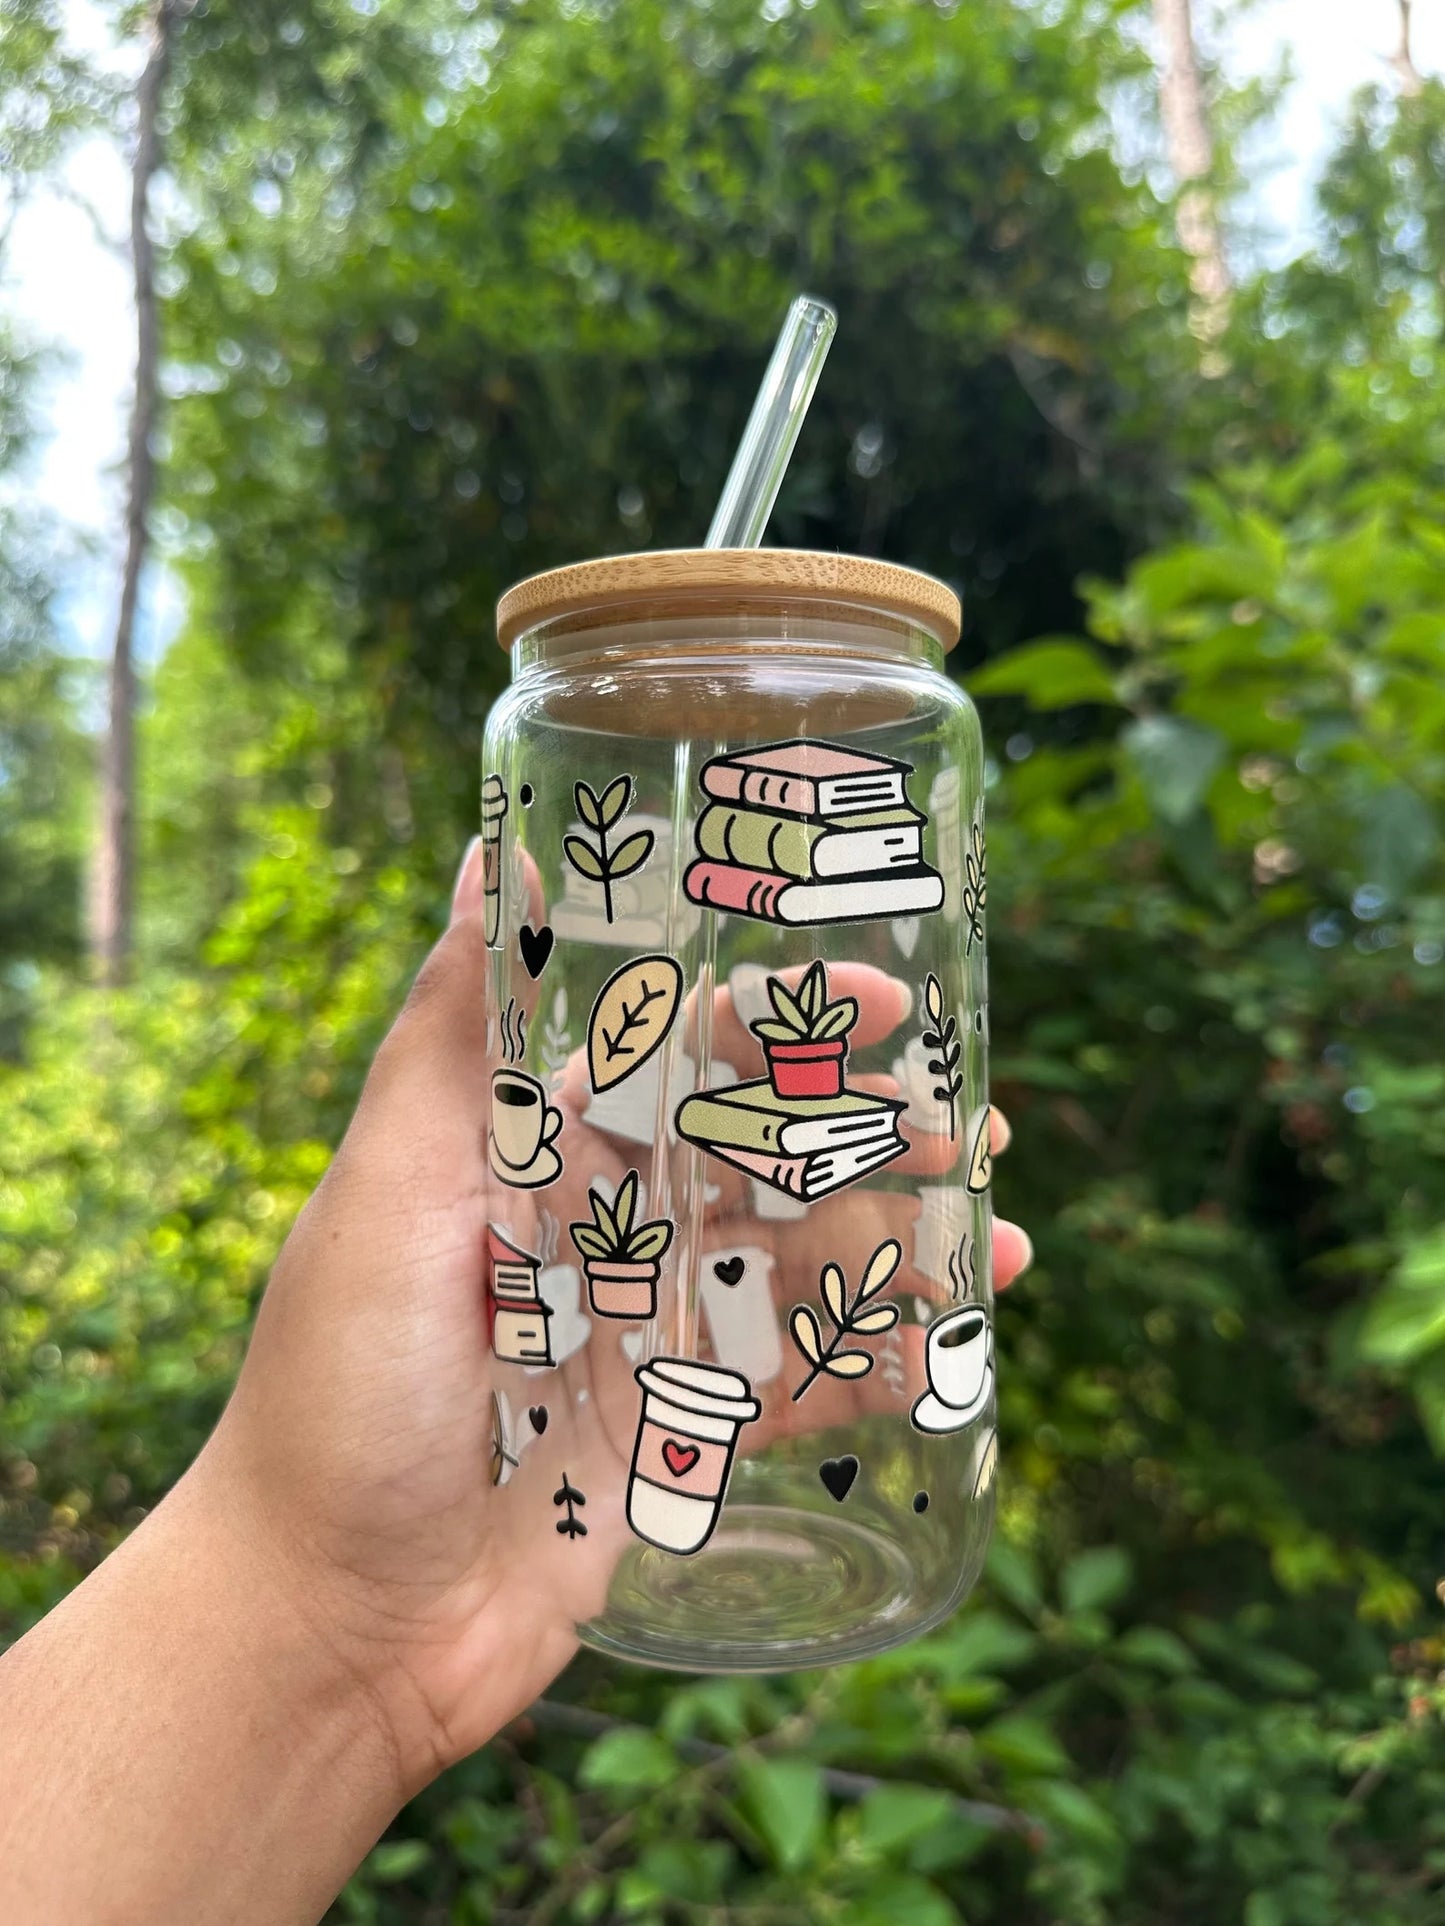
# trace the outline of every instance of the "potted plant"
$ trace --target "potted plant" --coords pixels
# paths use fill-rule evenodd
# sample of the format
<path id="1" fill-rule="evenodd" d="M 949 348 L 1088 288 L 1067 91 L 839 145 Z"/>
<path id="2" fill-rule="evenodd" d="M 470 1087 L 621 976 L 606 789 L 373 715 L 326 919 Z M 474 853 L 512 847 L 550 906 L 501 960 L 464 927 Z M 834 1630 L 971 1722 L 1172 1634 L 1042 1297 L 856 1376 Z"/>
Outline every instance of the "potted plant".
<path id="1" fill-rule="evenodd" d="M 630 1169 L 619 1187 L 610 1207 L 596 1189 L 588 1188 L 593 1221 L 570 1224 L 571 1239 L 582 1257 L 592 1308 L 599 1316 L 642 1321 L 654 1317 L 661 1258 L 672 1242 L 675 1226 L 666 1218 L 635 1224 L 639 1192 L 638 1172 Z"/>
<path id="2" fill-rule="evenodd" d="M 750 1026 L 763 1045 L 770 1082 L 780 1098 L 830 1099 L 842 1094 L 848 1033 L 857 1021 L 859 1007 L 853 998 L 828 1001 L 826 967 L 819 959 L 809 967 L 793 993 L 777 976 L 767 978 L 767 989 L 775 1016 L 756 1021 Z"/>

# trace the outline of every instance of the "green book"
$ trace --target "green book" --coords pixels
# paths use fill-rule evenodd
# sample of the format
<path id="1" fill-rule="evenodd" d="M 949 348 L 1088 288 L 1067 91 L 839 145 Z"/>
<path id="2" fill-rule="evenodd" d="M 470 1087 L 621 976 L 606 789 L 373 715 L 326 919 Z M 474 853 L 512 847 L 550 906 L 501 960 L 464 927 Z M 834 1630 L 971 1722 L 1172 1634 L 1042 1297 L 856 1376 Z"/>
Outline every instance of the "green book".
<path id="1" fill-rule="evenodd" d="M 916 865 L 921 858 L 923 817 L 908 807 L 854 813 L 817 821 L 767 812 L 741 804 L 715 802 L 705 809 L 695 828 L 699 855 L 746 868 L 768 870 L 805 881 L 872 874 Z"/>
<path id="2" fill-rule="evenodd" d="M 765 1078 L 691 1096 L 678 1109 L 675 1126 L 681 1136 L 705 1148 L 725 1144 L 752 1151 L 776 1151 L 789 1157 L 893 1135 L 897 1116 L 907 1103 L 847 1089 L 837 1098 L 815 1099 L 780 1098 Z"/>

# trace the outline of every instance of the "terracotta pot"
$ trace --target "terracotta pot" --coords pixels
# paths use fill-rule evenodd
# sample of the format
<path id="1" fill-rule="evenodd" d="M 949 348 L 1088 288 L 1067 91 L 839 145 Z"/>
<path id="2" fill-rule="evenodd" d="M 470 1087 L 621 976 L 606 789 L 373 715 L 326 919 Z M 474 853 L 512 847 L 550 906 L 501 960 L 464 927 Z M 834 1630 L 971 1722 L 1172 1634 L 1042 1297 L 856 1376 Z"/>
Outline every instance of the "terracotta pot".
<path id="1" fill-rule="evenodd" d="M 847 1043 L 845 1037 L 818 1041 L 802 1041 L 794 1043 L 764 1042 L 769 1078 L 777 1094 L 784 1098 L 811 1098 L 824 1099 L 838 1096 L 842 1092 Z"/>
<path id="2" fill-rule="evenodd" d="M 589 1260 L 585 1266 L 592 1309 L 598 1316 L 637 1321 L 650 1320 L 656 1313 L 656 1289 L 661 1267 L 658 1261 Z"/>

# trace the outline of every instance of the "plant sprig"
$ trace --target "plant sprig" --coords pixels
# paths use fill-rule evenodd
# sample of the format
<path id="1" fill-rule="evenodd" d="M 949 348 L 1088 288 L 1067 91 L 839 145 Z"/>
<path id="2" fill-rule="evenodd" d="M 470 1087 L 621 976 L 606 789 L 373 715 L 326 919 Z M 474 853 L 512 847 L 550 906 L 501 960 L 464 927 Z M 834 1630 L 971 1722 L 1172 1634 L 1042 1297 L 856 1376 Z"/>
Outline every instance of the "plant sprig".
<path id="1" fill-rule="evenodd" d="M 925 1010 L 932 1026 L 922 1031 L 922 1040 L 927 1049 L 939 1053 L 926 1062 L 930 1075 L 943 1079 L 933 1090 L 933 1097 L 947 1106 L 950 1141 L 956 1139 L 958 1131 L 957 1100 L 963 1086 L 962 1074 L 958 1067 L 963 1049 L 956 1016 L 945 1011 L 943 991 L 938 978 L 931 971 L 926 978 L 924 993 Z"/>
<path id="2" fill-rule="evenodd" d="M 630 1169 L 617 1190 L 611 1207 L 597 1190 L 590 1187 L 588 1194 L 594 1221 L 572 1223 L 569 1227 L 574 1244 L 583 1256 L 601 1260 L 640 1262 L 658 1259 L 668 1250 L 674 1235 L 674 1225 L 666 1218 L 634 1225 L 639 1198 L 639 1173 Z"/>
<path id="3" fill-rule="evenodd" d="M 860 1009 L 856 1000 L 850 997 L 828 1001 L 826 967 L 820 958 L 810 965 L 793 993 L 779 977 L 767 978 L 767 989 L 775 1017 L 758 1019 L 749 1026 L 760 1039 L 775 1042 L 820 1042 L 844 1036 L 855 1026 Z"/>
<path id="4" fill-rule="evenodd" d="M 585 781 L 574 784 L 574 800 L 579 820 L 595 833 L 595 847 L 584 834 L 571 833 L 564 837 L 563 848 L 567 860 L 579 874 L 602 885 L 605 919 L 610 924 L 614 921 L 613 884 L 640 869 L 652 852 L 656 838 L 651 830 L 637 830 L 610 849 L 608 836 L 628 810 L 633 798 L 633 778 L 623 774 L 610 783 L 599 797 Z"/>
<path id="5" fill-rule="evenodd" d="M 819 1278 L 823 1304 L 835 1331 L 825 1346 L 821 1322 L 812 1306 L 798 1305 L 790 1314 L 789 1327 L 794 1343 L 811 1368 L 791 1397 L 796 1403 L 821 1373 L 847 1380 L 858 1380 L 872 1371 L 876 1358 L 867 1350 L 841 1348 L 846 1338 L 878 1335 L 895 1327 L 901 1315 L 896 1304 L 869 1306 L 893 1278 L 901 1261 L 902 1249 L 898 1240 L 888 1239 L 873 1251 L 851 1304 L 843 1271 L 836 1263 L 825 1264 Z"/>
<path id="6" fill-rule="evenodd" d="M 965 880 L 962 896 L 963 904 L 968 920 L 965 954 L 970 954 L 976 941 L 981 943 L 984 938 L 984 914 L 986 906 L 986 851 L 982 821 L 974 820 L 970 832 L 970 845 L 965 857 Z"/>

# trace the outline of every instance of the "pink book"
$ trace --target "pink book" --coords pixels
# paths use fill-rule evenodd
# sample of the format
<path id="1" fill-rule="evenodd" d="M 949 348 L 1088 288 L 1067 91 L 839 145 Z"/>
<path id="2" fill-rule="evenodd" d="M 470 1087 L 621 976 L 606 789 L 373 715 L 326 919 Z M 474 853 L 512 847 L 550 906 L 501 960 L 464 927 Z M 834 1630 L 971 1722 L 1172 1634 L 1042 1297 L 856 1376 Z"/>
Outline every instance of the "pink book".
<path id="1" fill-rule="evenodd" d="M 713 759 L 703 767 L 700 779 L 704 792 L 718 799 L 794 815 L 822 817 L 898 806 L 906 801 L 904 780 L 911 766 L 900 761 L 845 750 L 820 742 L 801 739 Z"/>
<path id="2" fill-rule="evenodd" d="M 875 875 L 804 883 L 788 876 L 700 858 L 689 866 L 684 879 L 684 893 L 696 904 L 775 923 L 802 925 L 858 921 L 930 913 L 941 908 L 945 891 L 940 874 L 925 865 L 883 871 Z"/>
<path id="3" fill-rule="evenodd" d="M 832 1150 L 791 1157 L 721 1145 L 709 1146 L 710 1153 L 730 1163 L 773 1188 L 806 1200 L 816 1199 L 838 1189 L 903 1154 L 907 1147 L 902 1137 L 892 1134 L 879 1141 L 840 1147 Z"/>

